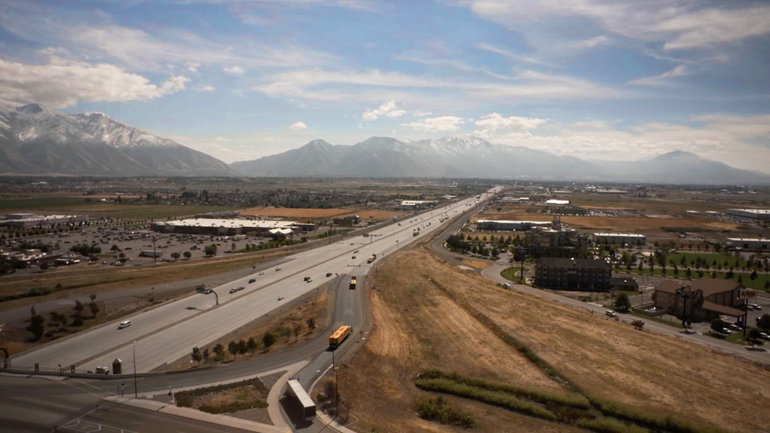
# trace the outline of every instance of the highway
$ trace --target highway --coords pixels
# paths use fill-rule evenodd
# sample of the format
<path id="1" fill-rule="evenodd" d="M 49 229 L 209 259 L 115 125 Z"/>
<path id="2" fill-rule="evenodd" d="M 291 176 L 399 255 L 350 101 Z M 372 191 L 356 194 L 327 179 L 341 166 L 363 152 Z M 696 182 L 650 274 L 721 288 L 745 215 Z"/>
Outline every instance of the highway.
<path id="1" fill-rule="evenodd" d="M 12 357 L 11 366 L 15 369 L 32 369 L 36 362 L 42 370 L 68 369 L 73 364 L 78 371 L 93 370 L 98 366 L 111 366 L 114 359 L 120 359 L 125 373 L 149 371 L 164 364 L 189 355 L 193 347 L 202 346 L 263 316 L 311 291 L 337 274 L 350 274 L 365 275 L 370 266 L 366 260 L 375 253 L 379 259 L 426 236 L 441 225 L 443 219 L 457 216 L 497 191 L 492 190 L 479 199 L 475 197 L 452 203 L 377 229 L 364 236 L 338 241 L 290 256 L 280 266 L 260 271 L 213 288 L 216 294 L 198 294 L 125 318 L 132 321 L 132 325 L 124 329 L 118 329 L 118 321 L 95 328 Z M 240 287 L 245 288 L 231 295 L 229 290 Z M 306 282 L 304 277 L 310 277 L 311 282 Z M 256 280 L 252 283 L 247 282 L 252 278 Z"/>

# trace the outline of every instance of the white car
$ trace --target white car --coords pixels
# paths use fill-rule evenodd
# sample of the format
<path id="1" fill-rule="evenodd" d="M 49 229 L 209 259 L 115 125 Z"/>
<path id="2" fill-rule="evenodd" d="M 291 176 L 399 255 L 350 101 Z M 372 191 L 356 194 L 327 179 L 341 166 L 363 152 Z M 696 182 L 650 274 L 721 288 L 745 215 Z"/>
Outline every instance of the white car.
<path id="1" fill-rule="evenodd" d="M 131 326 L 132 322 L 129 320 L 125 321 L 124 321 L 119 324 L 118 329 L 123 329 L 128 327 Z"/>

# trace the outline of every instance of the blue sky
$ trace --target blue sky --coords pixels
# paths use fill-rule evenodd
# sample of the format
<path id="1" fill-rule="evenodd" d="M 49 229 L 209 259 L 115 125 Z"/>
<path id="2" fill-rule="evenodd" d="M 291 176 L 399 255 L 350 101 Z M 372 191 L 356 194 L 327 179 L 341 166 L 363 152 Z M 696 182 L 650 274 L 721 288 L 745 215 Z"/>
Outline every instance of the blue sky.
<path id="1" fill-rule="evenodd" d="M 66 112 L 102 111 L 115 119 L 174 140 L 229 162 L 252 159 L 294 148 L 319 137 L 335 144 L 353 144 L 374 135 L 407 140 L 472 134 L 500 144 L 518 145 L 590 159 L 633 160 L 676 150 L 686 150 L 742 168 L 770 172 L 770 3 L 745 1 L 447 0 L 442 1 L 200 0 L 159 1 L 119 0 L 111 1 L 0 1 L 0 100 L 13 104 L 35 102 Z"/>

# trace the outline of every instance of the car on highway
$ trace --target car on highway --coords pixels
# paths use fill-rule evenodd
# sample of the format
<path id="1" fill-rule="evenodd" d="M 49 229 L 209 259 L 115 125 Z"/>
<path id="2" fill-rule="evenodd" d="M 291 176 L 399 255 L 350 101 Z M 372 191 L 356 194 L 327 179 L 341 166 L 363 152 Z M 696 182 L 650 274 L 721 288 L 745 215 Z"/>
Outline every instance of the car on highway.
<path id="1" fill-rule="evenodd" d="M 244 289 L 246 288 L 242 286 L 240 286 L 236 288 L 231 288 L 229 292 L 231 294 L 235 293 Z"/>
<path id="2" fill-rule="evenodd" d="M 356 257 L 355 255 L 353 256 L 352 257 L 353 260 L 357 258 Z"/>
<path id="3" fill-rule="evenodd" d="M 255 278 L 251 278 L 248 282 L 250 284 L 255 282 L 256 280 Z"/>
<path id="4" fill-rule="evenodd" d="M 280 301 L 284 299 L 286 299 L 282 296 L 281 296 L 276 299 L 279 301 Z"/>
<path id="5" fill-rule="evenodd" d="M 275 271 L 280 271 L 281 269 L 281 267 L 277 267 L 276 266 Z"/>
<path id="6" fill-rule="evenodd" d="M 614 318 L 617 317 L 617 313 L 612 310 L 606 310 L 605 314 L 606 316 Z"/>
<path id="7" fill-rule="evenodd" d="M 132 322 L 129 320 L 127 320 L 119 323 L 118 329 L 123 329 L 128 327 L 131 326 Z"/>
<path id="8" fill-rule="evenodd" d="M 259 272 L 258 275 L 260 275 L 260 276 L 265 274 L 263 273 L 265 272 Z"/>
<path id="9" fill-rule="evenodd" d="M 331 277 L 333 274 L 331 272 L 327 272 L 326 275 L 326 277 Z"/>

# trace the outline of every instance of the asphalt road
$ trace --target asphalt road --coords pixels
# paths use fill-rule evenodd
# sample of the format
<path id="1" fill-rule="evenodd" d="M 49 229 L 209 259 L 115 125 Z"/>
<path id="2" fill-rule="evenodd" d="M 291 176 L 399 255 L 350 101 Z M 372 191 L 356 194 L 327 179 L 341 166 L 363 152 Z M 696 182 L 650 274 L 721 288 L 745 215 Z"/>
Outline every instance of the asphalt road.
<path id="1" fill-rule="evenodd" d="M 0 376 L 0 389 L 7 391 L 0 393 L 0 433 L 34 433 L 55 431 L 71 433 L 100 432 L 114 433 L 149 432 L 157 431 L 200 433 L 229 432 L 245 432 L 243 430 L 162 413 L 102 400 L 102 391 L 87 381 L 73 380 L 56 380 L 49 378 L 36 378 Z"/>
<path id="2" fill-rule="evenodd" d="M 119 330 L 116 322 L 89 330 L 13 357 L 11 367 L 31 369 L 37 362 L 41 369 L 52 371 L 74 365 L 78 371 L 93 370 L 98 366 L 110 366 L 115 359 L 121 359 L 124 373 L 145 372 L 188 355 L 193 347 L 206 345 L 220 336 L 237 329 L 314 289 L 329 279 L 326 273 L 339 274 L 355 272 L 357 268 L 368 267 L 367 259 L 375 253 L 379 259 L 425 236 L 439 226 L 442 218 L 456 216 L 471 207 L 479 199 L 471 198 L 394 223 L 368 233 L 366 237 L 347 239 L 289 256 L 280 267 L 237 279 L 215 288 L 216 296 L 200 294 L 165 304 L 131 317 L 132 326 Z M 244 288 L 233 294 L 228 293 L 232 288 Z M 247 283 L 250 278 L 256 279 L 255 283 Z M 305 282 L 304 277 L 310 277 L 311 282 Z"/>

